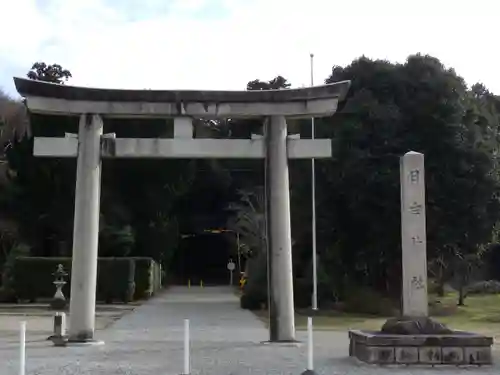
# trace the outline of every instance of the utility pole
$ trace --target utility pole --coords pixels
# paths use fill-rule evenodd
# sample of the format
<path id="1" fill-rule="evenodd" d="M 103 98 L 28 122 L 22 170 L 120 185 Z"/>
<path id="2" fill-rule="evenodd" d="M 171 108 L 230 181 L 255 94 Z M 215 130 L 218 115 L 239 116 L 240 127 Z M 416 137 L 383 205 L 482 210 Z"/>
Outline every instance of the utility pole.
<path id="1" fill-rule="evenodd" d="M 312 256 L 313 278 L 312 308 L 314 310 L 318 310 L 317 282 L 317 260 L 316 237 L 316 216 L 315 181 L 315 160 L 313 157 L 311 160 L 311 192 L 312 202 L 311 200 L 312 208 Z M 311 86 L 315 85 L 314 84 L 314 55 L 312 52 L 310 55 L 310 74 Z M 315 140 L 315 121 L 313 116 L 311 119 L 311 138 Z"/>

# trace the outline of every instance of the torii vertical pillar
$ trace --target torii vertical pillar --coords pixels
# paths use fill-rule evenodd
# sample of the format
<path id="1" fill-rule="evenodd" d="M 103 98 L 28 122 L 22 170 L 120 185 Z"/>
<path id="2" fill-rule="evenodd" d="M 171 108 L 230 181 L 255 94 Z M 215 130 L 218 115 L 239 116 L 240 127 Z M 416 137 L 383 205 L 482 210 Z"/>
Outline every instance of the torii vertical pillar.
<path id="1" fill-rule="evenodd" d="M 101 137 L 103 133 L 103 119 L 98 115 L 83 114 L 80 118 L 78 140 L 77 172 L 76 179 L 75 202 L 73 245 L 71 279 L 71 287 L 69 325 L 69 342 L 94 342 L 96 294 L 98 249 L 99 216 L 101 173 L 101 158 L 100 151 Z"/>
<path id="2" fill-rule="evenodd" d="M 274 116 L 269 119 L 268 124 L 267 136 L 269 137 L 267 154 L 269 169 L 268 189 L 270 210 L 270 245 L 272 270 L 271 274 L 272 302 L 276 314 L 277 334 L 276 341 L 295 341 L 294 306 L 291 231 L 290 203 L 287 140 L 287 124 L 284 116 Z"/>

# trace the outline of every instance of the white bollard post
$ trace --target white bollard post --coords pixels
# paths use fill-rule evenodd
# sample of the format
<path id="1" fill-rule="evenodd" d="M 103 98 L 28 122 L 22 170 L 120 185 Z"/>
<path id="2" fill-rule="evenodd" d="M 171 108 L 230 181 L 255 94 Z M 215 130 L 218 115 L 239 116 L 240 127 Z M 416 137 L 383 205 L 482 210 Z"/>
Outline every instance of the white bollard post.
<path id="1" fill-rule="evenodd" d="M 183 375 L 189 375 L 190 373 L 190 342 L 189 344 L 190 338 L 190 330 L 189 319 L 185 319 L 184 322 L 184 364 Z"/>
<path id="2" fill-rule="evenodd" d="M 304 375 L 315 375 L 313 364 L 313 360 L 314 356 L 313 351 L 313 326 L 312 317 L 308 317 L 307 326 L 307 366 L 306 370 L 301 374 Z"/>
<path id="3" fill-rule="evenodd" d="M 54 316 L 54 336 L 61 337 L 67 336 L 66 335 L 66 314 L 63 312 L 56 312 Z"/>
<path id="4" fill-rule="evenodd" d="M 307 370 L 313 370 L 313 334 L 312 317 L 308 317 L 308 322 L 307 326 L 308 330 L 308 363 Z"/>
<path id="5" fill-rule="evenodd" d="M 25 375 L 25 356 L 26 334 L 26 321 L 22 321 L 21 323 L 20 321 L 20 340 L 19 361 L 19 375 Z"/>
<path id="6" fill-rule="evenodd" d="M 66 316 L 65 312 L 61 312 L 57 311 L 54 316 L 54 330 L 53 335 L 48 338 L 53 342 L 55 346 L 67 346 L 66 323 Z"/>

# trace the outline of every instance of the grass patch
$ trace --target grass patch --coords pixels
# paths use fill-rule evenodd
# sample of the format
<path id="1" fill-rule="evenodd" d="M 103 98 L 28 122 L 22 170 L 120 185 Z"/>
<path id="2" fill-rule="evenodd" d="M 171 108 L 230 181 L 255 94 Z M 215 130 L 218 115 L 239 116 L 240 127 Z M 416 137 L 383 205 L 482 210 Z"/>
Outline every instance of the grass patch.
<path id="1" fill-rule="evenodd" d="M 500 295 L 476 295 L 467 297 L 465 301 L 465 306 L 457 306 L 457 296 L 453 293 L 440 298 L 433 296 L 429 297 L 431 301 L 441 301 L 430 309 L 431 313 L 435 319 L 446 324 L 452 329 L 472 331 L 495 336 L 500 338 Z M 351 329 L 380 329 L 382 325 L 388 317 L 372 316 L 331 311 L 321 315 L 314 316 L 314 327 L 318 330 L 334 330 L 343 331 Z M 306 329 L 307 319 L 307 315 L 296 312 L 296 326 L 298 330 L 302 330 Z M 254 313 L 267 325 L 268 323 L 268 315 L 267 311 L 258 311 Z"/>
<path id="2" fill-rule="evenodd" d="M 379 329 L 386 319 L 386 318 L 347 313 L 339 313 L 334 314 L 328 313 L 328 315 L 318 315 L 313 317 L 314 325 L 315 329 L 320 330 L 334 330 L 343 331 L 351 329 Z M 307 315 L 296 312 L 295 317 L 296 330 L 305 330 L 307 326 Z M 269 322 L 268 317 L 268 312 L 264 310 L 260 311 L 253 311 L 267 326 Z"/>
<path id="3" fill-rule="evenodd" d="M 476 295 L 470 296 L 465 299 L 465 306 L 456 306 L 457 298 L 455 294 L 450 294 L 439 299 L 443 308 L 450 307 L 454 307 L 455 311 L 451 314 L 440 316 L 435 316 L 435 318 L 451 327 L 449 328 L 464 330 L 471 330 L 476 332 L 492 334 L 496 336 L 500 336 L 500 295 Z"/>

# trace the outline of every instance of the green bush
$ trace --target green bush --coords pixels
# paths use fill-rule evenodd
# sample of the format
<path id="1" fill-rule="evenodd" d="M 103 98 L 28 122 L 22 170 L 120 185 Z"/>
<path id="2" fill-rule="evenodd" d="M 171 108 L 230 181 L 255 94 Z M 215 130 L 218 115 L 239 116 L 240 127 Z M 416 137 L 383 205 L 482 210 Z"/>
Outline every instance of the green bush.
<path id="1" fill-rule="evenodd" d="M 398 302 L 383 296 L 378 292 L 369 288 L 352 288 L 348 293 L 342 304 L 344 306 L 343 310 L 347 312 L 354 313 L 373 315 L 386 316 L 397 315 L 398 306 Z"/>
<path id="2" fill-rule="evenodd" d="M 59 257 L 55 258 L 33 257 L 19 257 L 15 259 L 13 266 L 13 274 L 12 287 L 18 300 L 34 302 L 40 299 L 48 299 L 53 297 L 55 292 L 55 287 L 53 283 L 54 279 L 54 273 L 58 264 L 62 264 L 66 272 L 70 273 L 71 267 L 71 259 Z M 70 294 L 69 281 L 63 288 L 63 294 L 68 298 Z"/>
<path id="3" fill-rule="evenodd" d="M 150 258 L 98 258 L 97 289 L 96 287 L 97 301 L 111 303 L 116 301 L 127 302 L 141 298 L 147 298 L 159 290 L 158 282 L 155 278 L 160 272 L 156 269 L 160 266 Z M 34 302 L 38 300 L 46 300 L 52 298 L 55 292 L 54 279 L 53 274 L 58 264 L 62 264 L 69 275 L 66 279 L 67 283 L 63 288 L 63 292 L 66 297 L 70 297 L 71 265 L 71 258 L 20 257 L 15 260 L 13 268 L 13 289 L 17 300 Z"/>
<path id="4" fill-rule="evenodd" d="M 251 310 L 258 310 L 262 308 L 262 305 L 267 305 L 268 300 L 267 289 L 267 260 L 265 254 L 260 254 L 256 258 L 248 259 L 248 279 L 243 289 L 243 293 L 240 300 L 240 304 L 241 308 Z"/>
<path id="5" fill-rule="evenodd" d="M 495 280 L 483 280 L 485 281 L 480 281 L 473 283 L 470 285 L 466 287 L 466 290 L 467 294 L 500 294 L 500 282 Z"/>
<path id="6" fill-rule="evenodd" d="M 161 264 L 155 262 L 155 265 L 153 269 L 154 271 L 154 278 L 153 276 L 154 282 L 154 284 L 153 288 L 155 294 L 156 293 L 161 289 L 163 284 L 162 281 L 162 277 L 163 270 L 162 272 Z"/>
<path id="7" fill-rule="evenodd" d="M 135 262 L 129 258 L 99 258 L 98 263 L 97 294 L 97 300 L 102 302 L 111 303 L 118 300 L 119 301 L 127 303 L 133 300 L 133 294 L 135 290 Z"/>
<path id="8" fill-rule="evenodd" d="M 7 302 L 7 300 L 12 299 L 14 295 L 13 289 L 14 271 L 14 265 L 16 258 L 30 255 L 30 247 L 24 244 L 20 243 L 13 246 L 8 253 L 8 254 L 2 268 L 2 277 L 1 282 L 2 288 L 2 292 L 0 297 L 1 301 Z"/>
<path id="9" fill-rule="evenodd" d="M 143 258 L 137 257 L 132 259 L 134 259 L 136 263 L 136 282 L 135 299 L 142 299 L 149 298 L 155 294 L 161 288 L 158 284 L 159 280 L 157 279 L 161 276 L 159 270 L 159 264 L 150 258 Z"/>
<path id="10" fill-rule="evenodd" d="M 294 301 L 295 307 L 300 308 L 306 308 L 311 306 L 312 300 L 312 280 L 304 278 L 296 278 L 294 284 Z"/>
<path id="11" fill-rule="evenodd" d="M 16 301 L 17 300 L 13 290 L 10 288 L 0 287 L 0 303 L 15 303 Z"/>
<path id="12" fill-rule="evenodd" d="M 255 294 L 242 294 L 240 298 L 240 308 L 245 309 L 253 311 L 261 310 L 263 306 L 264 306 L 268 303 L 260 296 L 256 296 Z"/>

